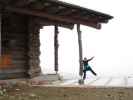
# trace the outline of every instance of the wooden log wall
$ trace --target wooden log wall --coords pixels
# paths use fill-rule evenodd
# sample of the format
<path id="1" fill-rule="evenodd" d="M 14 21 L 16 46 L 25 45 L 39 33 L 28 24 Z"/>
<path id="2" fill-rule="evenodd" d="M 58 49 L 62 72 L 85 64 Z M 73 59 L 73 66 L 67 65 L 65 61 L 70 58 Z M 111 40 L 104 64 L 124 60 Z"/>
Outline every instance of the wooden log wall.
<path id="1" fill-rule="evenodd" d="M 28 32 L 27 17 L 13 13 L 5 12 L 2 15 L 2 36 L 1 34 L 2 42 L 2 53 L 3 61 L 7 61 L 8 58 L 8 63 L 10 59 L 10 64 L 5 63 L 4 62 L 3 66 L 0 66 L 0 79 L 16 78 L 21 77 L 26 77 L 28 76 L 28 72 L 27 74 L 29 68 L 28 59 Z"/>
<path id="2" fill-rule="evenodd" d="M 40 52 L 40 46 L 39 31 L 41 27 L 40 26 L 38 23 L 34 22 L 34 18 L 27 16 L 16 14 L 17 13 L 4 12 L 2 15 L 2 30 L 1 34 L 2 42 L 2 60 L 0 61 L 4 62 L 2 66 L 0 66 L 0 79 L 18 78 L 23 77 L 33 77 L 39 75 L 40 75 L 41 71 L 40 64 L 40 58 L 39 60 Z"/>

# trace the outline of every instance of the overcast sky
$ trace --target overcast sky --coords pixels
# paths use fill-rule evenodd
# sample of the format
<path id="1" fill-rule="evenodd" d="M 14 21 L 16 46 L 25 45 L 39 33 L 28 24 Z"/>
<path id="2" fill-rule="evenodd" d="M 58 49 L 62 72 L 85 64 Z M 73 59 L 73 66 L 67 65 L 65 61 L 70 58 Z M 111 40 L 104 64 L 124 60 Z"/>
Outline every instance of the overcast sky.
<path id="1" fill-rule="evenodd" d="M 63 1 L 74 4 L 98 11 L 109 14 L 115 17 L 113 18 L 115 19 L 110 20 L 108 24 L 106 24 L 102 25 L 102 29 L 101 30 L 97 30 L 89 27 L 83 26 L 81 26 L 83 47 L 83 57 L 85 56 L 89 58 L 92 56 L 96 56 L 95 57 L 90 63 L 90 64 L 94 70 L 99 74 L 97 75 L 110 75 L 108 76 L 116 75 L 114 76 L 123 75 L 133 75 L 133 27 L 132 29 L 133 15 L 132 10 L 133 8 L 132 3 L 133 5 L 132 0 L 61 0 Z M 76 29 L 72 30 L 61 28 L 59 28 L 59 45 L 60 43 L 59 50 L 59 72 L 73 73 L 78 75 L 79 68 L 78 47 L 77 34 Z M 41 53 L 42 51 L 41 58 L 41 65 L 43 72 L 45 71 L 49 72 L 53 72 L 54 68 L 54 57 L 53 52 L 54 54 L 54 48 L 53 41 L 54 31 L 53 27 L 44 27 L 44 28 L 41 32 Z"/>

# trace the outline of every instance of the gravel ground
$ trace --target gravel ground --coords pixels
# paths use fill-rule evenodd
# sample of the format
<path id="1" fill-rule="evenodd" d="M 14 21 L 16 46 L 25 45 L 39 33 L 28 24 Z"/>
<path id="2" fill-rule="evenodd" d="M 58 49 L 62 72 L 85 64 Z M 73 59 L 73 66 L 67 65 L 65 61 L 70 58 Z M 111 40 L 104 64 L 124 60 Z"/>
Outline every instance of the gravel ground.
<path id="1" fill-rule="evenodd" d="M 109 88 L 103 87 L 92 87 L 82 85 L 80 86 L 71 86 L 67 87 L 61 86 L 56 87 L 58 86 L 33 86 L 25 84 L 20 84 L 20 83 L 8 88 L 5 88 L 1 87 L 0 94 L 0 100 L 133 100 L 133 88 L 119 87 L 107 87 Z"/>

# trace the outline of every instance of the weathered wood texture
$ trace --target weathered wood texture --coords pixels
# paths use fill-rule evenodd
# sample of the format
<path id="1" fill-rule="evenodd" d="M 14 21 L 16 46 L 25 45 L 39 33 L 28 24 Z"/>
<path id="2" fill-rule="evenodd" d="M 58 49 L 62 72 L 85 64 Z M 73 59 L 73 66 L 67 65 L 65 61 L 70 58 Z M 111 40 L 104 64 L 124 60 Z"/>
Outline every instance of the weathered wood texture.
<path id="1" fill-rule="evenodd" d="M 28 26 L 29 29 L 28 40 L 29 38 L 28 42 L 28 46 L 29 52 L 28 50 L 29 62 L 29 71 L 28 72 L 31 78 L 32 77 L 37 76 L 41 73 L 40 62 L 39 55 L 40 57 L 40 42 L 39 35 L 40 31 L 39 33 L 40 28 L 41 28 L 39 24 L 35 23 L 34 19 L 31 18 L 29 21 L 29 28 Z"/>
<path id="2" fill-rule="evenodd" d="M 113 17 L 109 15 L 95 11 L 85 8 L 78 6 L 63 2 L 56 0 L 5 0 L 1 0 L 1 3 L 3 3 L 5 7 L 6 10 L 13 12 L 24 14 L 28 15 L 33 16 L 44 18 L 46 18 L 50 20 L 56 21 L 66 24 L 81 24 L 92 27 L 99 29 L 101 28 L 101 24 L 103 23 L 107 23 L 109 19 L 112 19 Z"/>
<path id="3" fill-rule="evenodd" d="M 55 25 L 55 29 L 54 38 L 54 53 L 55 59 L 54 57 L 55 63 L 55 68 L 56 74 L 58 71 L 58 49 L 59 45 L 58 40 L 58 32 L 59 34 L 58 30 L 58 26 L 56 25 Z"/>
<path id="4" fill-rule="evenodd" d="M 82 76 L 83 74 L 83 70 L 82 57 L 83 59 L 82 54 L 82 37 L 80 29 L 80 25 L 78 24 L 77 23 L 77 28 L 78 38 L 79 52 L 79 67 L 80 65 L 79 70 L 79 75 Z"/>
<path id="5" fill-rule="evenodd" d="M 6 12 L 3 14 L 2 25 L 2 50 L 3 62 L 6 62 L 2 65 L 4 66 L 0 66 L 0 77 L 1 79 L 12 78 L 22 77 L 26 77 L 30 76 L 31 77 L 39 75 L 41 72 L 39 56 L 40 54 L 40 45 L 39 32 L 40 28 L 39 24 L 38 24 L 33 21 L 35 20 L 30 17 L 13 13 Z M 9 63 L 10 60 L 10 64 L 8 64 L 7 64 L 7 58 L 8 58 L 8 63 Z"/>
<path id="6" fill-rule="evenodd" d="M 1 11 L 1 7 L 0 10 L 0 58 L 1 56 L 1 22 L 2 24 L 1 20 L 2 22 L 1 18 L 2 20 Z"/>
<path id="7" fill-rule="evenodd" d="M 5 12 L 2 16 L 2 36 L 1 34 L 2 40 L 2 53 L 4 64 L 0 66 L 0 79 L 14 78 L 23 77 L 27 77 L 28 75 L 27 71 L 29 67 L 28 62 L 28 42 L 27 33 L 28 35 L 27 26 L 27 18 L 25 16 L 19 15 L 12 13 Z M 9 63 L 10 60 L 10 64 L 6 64 Z M 7 60 L 8 58 L 8 61 Z"/>

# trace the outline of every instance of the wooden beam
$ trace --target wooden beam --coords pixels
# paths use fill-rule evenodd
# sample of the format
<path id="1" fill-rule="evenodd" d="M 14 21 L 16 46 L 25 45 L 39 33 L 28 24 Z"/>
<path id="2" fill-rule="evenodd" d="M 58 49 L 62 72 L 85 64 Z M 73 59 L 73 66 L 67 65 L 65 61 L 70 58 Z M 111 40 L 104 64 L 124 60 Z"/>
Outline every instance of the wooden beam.
<path id="1" fill-rule="evenodd" d="M 82 21 L 88 22 L 86 21 L 90 20 L 95 23 L 98 23 L 96 22 L 101 23 L 105 23 L 105 20 L 100 19 L 96 16 L 92 16 L 90 15 L 89 17 L 89 14 L 82 13 L 82 11 L 73 11 L 72 13 L 64 14 L 69 17 L 70 15 L 71 17 L 72 18 L 78 20 L 80 20 L 82 17 Z"/>
<path id="2" fill-rule="evenodd" d="M 72 14 L 76 12 L 76 11 L 77 10 L 73 9 L 68 8 L 70 9 L 67 8 L 63 10 L 58 12 L 58 15 L 63 15 L 63 16 Z"/>
<path id="3" fill-rule="evenodd" d="M 87 21 L 83 21 L 82 19 L 76 20 L 78 19 L 72 19 L 70 15 L 70 17 L 65 17 L 54 15 L 49 14 L 46 12 L 34 10 L 23 8 L 21 8 L 8 6 L 4 8 L 7 10 L 13 12 L 24 14 L 35 16 L 40 17 L 47 18 L 51 20 L 54 20 L 64 22 L 76 24 L 81 24 L 92 27 L 98 29 L 102 28 L 98 26 L 100 25 L 100 23 L 96 21 L 97 22 L 92 21 L 92 19 L 88 19 Z"/>
<path id="4" fill-rule="evenodd" d="M 58 6 L 58 11 L 54 13 L 56 14 L 59 14 L 60 12 L 64 12 L 68 10 L 69 9 L 63 6 Z"/>
<path id="5" fill-rule="evenodd" d="M 50 7 L 44 8 L 46 13 L 47 12 L 50 14 L 54 14 L 54 13 L 59 11 L 58 6 L 53 6 L 51 5 Z"/>
<path id="6" fill-rule="evenodd" d="M 47 26 L 54 25 L 58 25 L 58 26 L 70 29 L 73 29 L 74 28 L 74 24 L 68 23 L 63 23 L 58 21 L 46 19 L 44 18 L 36 18 L 33 20 L 37 22 L 35 23 L 38 23 L 42 26 Z"/>
<path id="7" fill-rule="evenodd" d="M 11 5 L 16 4 L 16 2 L 19 0 L 10 0 L 9 4 Z"/>
<path id="8" fill-rule="evenodd" d="M 89 13 L 93 13 L 97 15 L 98 16 L 102 16 L 108 19 L 112 19 L 113 17 L 107 14 L 106 14 L 96 11 L 86 8 L 82 7 L 72 4 L 61 1 L 55 0 L 45 0 L 51 3 L 55 3 L 61 6 L 63 6 L 67 8 L 70 8 L 80 10 L 87 11 Z"/>
<path id="9" fill-rule="evenodd" d="M 11 0 L 11 3 L 9 4 L 14 5 L 21 7 L 25 6 L 31 3 L 36 2 L 36 0 L 12 0 L 14 1 Z"/>
<path id="10" fill-rule="evenodd" d="M 55 60 L 54 58 L 55 62 L 55 68 L 56 74 L 58 71 L 58 46 L 59 48 L 58 39 L 58 32 L 59 34 L 58 30 L 58 26 L 56 25 L 55 24 L 55 28 L 54 41 L 54 52 Z"/>
<path id="11" fill-rule="evenodd" d="M 82 57 L 83 59 L 82 54 L 82 37 L 80 29 L 80 24 L 77 24 L 77 28 L 78 38 L 79 52 L 79 74 L 82 78 L 83 72 L 83 67 L 82 60 L 83 60 Z"/>

